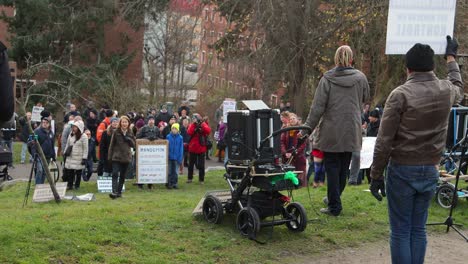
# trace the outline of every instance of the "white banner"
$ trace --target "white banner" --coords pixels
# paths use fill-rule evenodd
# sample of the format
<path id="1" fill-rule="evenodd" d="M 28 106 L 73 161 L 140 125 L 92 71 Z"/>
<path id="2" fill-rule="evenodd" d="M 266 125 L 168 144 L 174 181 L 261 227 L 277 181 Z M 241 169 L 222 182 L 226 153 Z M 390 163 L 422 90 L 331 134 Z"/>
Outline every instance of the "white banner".
<path id="1" fill-rule="evenodd" d="M 376 137 L 363 137 L 362 147 L 360 155 L 360 169 L 367 169 L 371 167 L 373 160 L 374 149 L 376 141 Z"/>
<path id="2" fill-rule="evenodd" d="M 386 50 L 385 54 L 405 54 L 414 44 L 419 43 L 430 45 L 436 54 L 444 54 L 446 46 L 446 35 L 453 36 L 456 4 L 456 0 L 397 0 L 390 0 L 387 27 Z"/>

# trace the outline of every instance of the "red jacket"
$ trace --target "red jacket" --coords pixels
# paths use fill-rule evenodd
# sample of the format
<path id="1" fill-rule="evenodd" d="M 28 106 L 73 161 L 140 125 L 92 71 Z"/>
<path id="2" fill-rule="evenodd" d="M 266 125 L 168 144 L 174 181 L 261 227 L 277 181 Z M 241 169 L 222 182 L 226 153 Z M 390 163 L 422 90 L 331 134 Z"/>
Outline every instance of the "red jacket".
<path id="1" fill-rule="evenodd" d="M 103 132 L 106 131 L 107 128 L 110 124 L 110 118 L 108 117 L 106 117 L 99 125 L 97 129 L 96 135 L 96 139 L 98 143 L 100 143 L 102 136 Z"/>
<path id="2" fill-rule="evenodd" d="M 211 132 L 211 128 L 204 122 L 202 122 L 200 126 L 201 130 L 197 132 L 195 131 L 197 126 L 196 122 L 189 125 L 187 133 L 191 138 L 189 142 L 188 150 L 190 153 L 201 154 L 206 152 L 207 150 L 206 145 L 204 146 L 200 144 L 200 136 L 204 136 L 207 138 Z"/>

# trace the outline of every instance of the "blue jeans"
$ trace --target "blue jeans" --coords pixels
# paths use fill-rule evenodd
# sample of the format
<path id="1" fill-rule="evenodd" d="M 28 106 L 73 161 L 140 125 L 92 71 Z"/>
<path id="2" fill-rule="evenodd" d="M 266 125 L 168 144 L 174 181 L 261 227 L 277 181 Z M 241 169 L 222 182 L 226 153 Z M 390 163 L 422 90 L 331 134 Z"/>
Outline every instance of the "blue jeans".
<path id="1" fill-rule="evenodd" d="M 177 186 L 178 180 L 178 169 L 180 165 L 177 160 L 169 160 L 169 173 L 168 186 L 172 187 Z"/>
<path id="2" fill-rule="evenodd" d="M 38 156 L 37 158 L 37 162 L 35 174 L 35 184 L 44 184 L 46 176 L 46 173 L 42 165 L 41 159 Z"/>
<path id="3" fill-rule="evenodd" d="M 26 155 L 28 151 L 28 147 L 27 143 L 23 142 L 22 141 L 21 157 L 21 163 L 24 163 L 26 158 Z M 31 160 L 31 157 L 29 154 L 30 158 Z"/>
<path id="4" fill-rule="evenodd" d="M 390 234 L 390 244 L 392 263 L 423 263 L 427 244 L 426 231 L 426 224 L 430 202 L 435 193 L 439 175 L 435 165 L 400 165 L 390 162 L 387 169 L 386 186 L 391 236 Z"/>

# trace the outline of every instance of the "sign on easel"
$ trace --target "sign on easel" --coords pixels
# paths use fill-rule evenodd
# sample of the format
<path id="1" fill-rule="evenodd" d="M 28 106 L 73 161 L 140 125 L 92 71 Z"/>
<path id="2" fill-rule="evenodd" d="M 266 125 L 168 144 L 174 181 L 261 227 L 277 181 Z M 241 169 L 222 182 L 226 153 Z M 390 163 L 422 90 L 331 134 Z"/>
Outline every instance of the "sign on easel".
<path id="1" fill-rule="evenodd" d="M 228 98 L 224 101 L 223 102 L 223 122 L 226 123 L 227 123 L 227 116 L 228 112 L 232 111 L 236 111 L 236 101 L 233 99 L 228 99 Z"/>
<path id="2" fill-rule="evenodd" d="M 389 7 L 387 30 L 386 46 L 386 50 L 385 54 L 405 54 L 415 43 L 429 44 L 436 54 L 444 54 L 446 46 L 446 36 L 449 35 L 453 37 L 456 6 L 456 0 L 436 0 L 428 1 L 416 0 L 412 1 L 404 0 L 390 0 Z"/>
<path id="3" fill-rule="evenodd" d="M 44 109 L 44 107 L 34 106 L 32 110 L 31 121 L 34 122 L 41 122 L 41 113 Z"/>
<path id="4" fill-rule="evenodd" d="M 168 173 L 168 140 L 156 140 L 152 141 L 145 139 L 138 139 L 136 142 L 136 165 L 137 183 L 142 184 L 162 184 L 167 183 Z"/>
<path id="5" fill-rule="evenodd" d="M 49 184 L 48 183 L 46 184 L 38 184 L 35 186 L 33 198 L 33 202 L 47 202 L 55 199 L 53 193 Z M 58 195 L 59 193 L 60 198 L 63 198 L 65 196 L 67 185 L 67 183 L 63 182 L 58 182 L 60 183 L 56 183 L 56 188 Z"/>

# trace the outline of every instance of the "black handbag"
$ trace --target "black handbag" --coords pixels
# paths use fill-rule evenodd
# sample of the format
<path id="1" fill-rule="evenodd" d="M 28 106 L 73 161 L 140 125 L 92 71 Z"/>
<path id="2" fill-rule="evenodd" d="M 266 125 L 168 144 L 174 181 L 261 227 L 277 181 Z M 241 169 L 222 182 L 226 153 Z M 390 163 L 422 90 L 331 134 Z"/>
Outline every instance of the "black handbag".
<path id="1" fill-rule="evenodd" d="M 70 156 L 73 148 L 73 145 L 69 145 L 69 147 L 68 145 L 64 153 L 64 157 L 66 157 Z"/>

